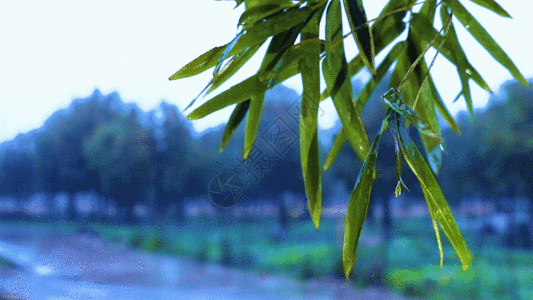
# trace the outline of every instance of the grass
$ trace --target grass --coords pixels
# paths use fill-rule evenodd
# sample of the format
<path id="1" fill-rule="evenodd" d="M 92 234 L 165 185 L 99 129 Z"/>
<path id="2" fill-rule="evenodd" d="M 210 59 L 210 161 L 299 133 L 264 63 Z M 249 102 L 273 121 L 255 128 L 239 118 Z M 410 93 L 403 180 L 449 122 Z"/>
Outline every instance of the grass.
<path id="1" fill-rule="evenodd" d="M 480 236 L 467 231 L 463 232 L 474 258 L 471 269 L 465 272 L 461 270 L 459 261 L 450 245 L 444 239 L 445 267 L 438 267 L 439 260 L 436 240 L 429 220 L 416 219 L 395 222 L 394 239 L 387 245 L 371 237 L 380 236 L 381 228 L 374 224 L 365 224 L 362 235 L 353 276 L 356 286 L 366 286 L 380 281 L 404 295 L 430 299 L 533 299 L 533 252 L 511 250 L 497 246 L 502 242 L 496 237 L 483 237 L 484 243 L 479 242 Z M 303 280 L 325 276 L 341 278 L 342 274 L 341 248 L 342 236 L 338 231 L 339 220 L 324 219 L 320 231 L 316 231 L 311 221 L 291 223 L 287 231 L 283 231 L 277 223 L 269 219 L 254 220 L 207 217 L 186 218 L 180 225 L 155 226 L 149 225 L 130 227 L 105 224 L 91 224 L 108 242 L 124 241 L 131 246 L 154 252 L 161 252 L 206 262 L 223 264 L 231 267 L 248 269 L 255 272 L 280 274 Z M 75 223 L 31 224 L 27 226 L 44 226 L 67 233 L 77 231 L 80 225 Z"/>

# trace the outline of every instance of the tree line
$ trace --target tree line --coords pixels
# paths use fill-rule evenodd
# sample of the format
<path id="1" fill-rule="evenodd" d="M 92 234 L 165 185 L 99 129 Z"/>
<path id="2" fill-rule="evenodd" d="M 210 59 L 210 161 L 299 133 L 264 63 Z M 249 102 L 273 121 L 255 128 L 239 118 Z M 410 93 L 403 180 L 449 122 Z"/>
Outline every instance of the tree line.
<path id="1" fill-rule="evenodd" d="M 155 216 L 163 217 L 171 204 L 178 207 L 178 215 L 182 214 L 184 200 L 207 196 L 210 183 L 218 174 L 239 174 L 242 181 L 254 166 L 254 178 L 242 184 L 248 196 L 244 201 L 265 198 L 278 202 L 283 191 L 304 195 L 304 186 L 301 171 L 298 144 L 298 130 L 299 96 L 292 90 L 280 85 L 268 93 L 265 102 L 264 113 L 258 129 L 257 150 L 260 156 L 252 167 L 253 156 L 242 162 L 242 150 L 244 129 L 241 125 L 223 152 L 218 151 L 224 132 L 224 125 L 197 134 L 175 105 L 163 102 L 154 110 L 144 113 L 135 104 L 124 104 L 117 93 L 103 95 L 97 90 L 88 98 L 74 100 L 70 106 L 53 114 L 42 127 L 0 145 L 0 195 L 23 200 L 36 193 L 43 193 L 50 198 L 59 193 L 65 193 L 69 201 L 66 215 L 70 220 L 78 217 L 72 201 L 75 193 L 91 190 L 112 201 L 124 214 L 125 220 L 133 222 L 135 218 L 133 208 L 136 203 L 143 203 L 154 209 Z M 503 198 L 526 197 L 533 199 L 533 91 L 515 82 L 508 82 L 502 86 L 499 93 L 492 96 L 487 107 L 477 112 L 475 121 L 465 114 L 459 114 L 458 123 L 463 135 L 457 135 L 449 129 L 442 130 L 445 144 L 444 164 L 438 178 L 450 204 L 457 204 L 466 197 L 477 196 L 498 200 Z M 334 201 L 336 193 L 351 191 L 361 164 L 351 148 L 345 144 L 331 168 L 324 172 L 324 202 Z M 396 158 L 393 137 L 384 137 L 385 141 L 378 159 L 378 177 L 372 198 L 388 199 L 393 193 L 396 182 L 393 166 Z M 377 133 L 383 114 L 383 100 L 379 98 L 388 90 L 386 84 L 381 84 L 372 95 L 365 115 L 368 134 Z M 337 125 L 320 136 L 321 160 L 324 161 L 334 136 L 341 128 Z M 407 171 L 403 180 L 411 190 L 406 196 L 420 196 L 415 177 Z M 354 81 L 354 90 L 359 91 L 362 83 Z"/>

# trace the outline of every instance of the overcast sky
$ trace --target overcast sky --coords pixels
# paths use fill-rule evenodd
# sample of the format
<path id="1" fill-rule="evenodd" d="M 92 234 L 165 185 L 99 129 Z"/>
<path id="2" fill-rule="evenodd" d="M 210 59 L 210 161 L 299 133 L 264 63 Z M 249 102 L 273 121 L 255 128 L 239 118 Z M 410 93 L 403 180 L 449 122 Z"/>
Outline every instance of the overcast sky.
<path id="1" fill-rule="evenodd" d="M 40 127 L 55 110 L 67 107 L 74 98 L 87 97 L 97 88 L 105 95 L 117 90 L 124 102 L 135 102 L 144 110 L 154 109 L 163 99 L 183 109 L 207 84 L 212 72 L 177 81 L 168 81 L 168 77 L 191 60 L 213 47 L 223 45 L 234 37 L 242 7 L 234 10 L 234 1 L 195 0 L 191 1 L 91 1 L 0 1 L 0 141 L 13 138 L 19 133 Z M 502 18 L 466 0 L 461 1 L 499 43 L 527 78 L 533 77 L 531 32 L 533 25 L 531 1 L 510 0 L 498 1 L 511 15 L 513 19 Z M 456 24 L 459 38 L 464 44 L 468 58 L 495 91 L 503 81 L 511 79 L 511 75 L 485 52 L 460 25 Z M 432 70 L 439 91 L 454 113 L 465 108 L 463 99 L 454 104 L 450 104 L 460 90 L 459 80 L 454 68 L 441 56 Z M 229 109 L 192 123 L 198 131 L 227 121 Z M 369 19 L 376 17 L 387 0 L 363 0 Z M 228 83 L 237 83 L 255 72 L 261 61 L 256 58 Z M 476 107 L 485 105 L 489 95 L 471 84 Z M 322 127 L 329 127 L 337 120 L 333 112 L 326 114 L 321 121 Z M 296 76 L 286 84 L 301 92 L 299 80 Z M 355 55 L 354 45 L 347 45 L 349 59 Z M 325 109 L 333 105 L 325 103 Z"/>

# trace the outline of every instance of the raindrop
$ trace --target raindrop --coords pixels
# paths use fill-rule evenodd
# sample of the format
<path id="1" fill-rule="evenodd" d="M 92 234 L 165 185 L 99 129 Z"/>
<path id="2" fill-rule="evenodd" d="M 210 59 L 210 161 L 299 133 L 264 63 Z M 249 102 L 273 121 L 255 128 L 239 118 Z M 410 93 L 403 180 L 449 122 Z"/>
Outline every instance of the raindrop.
<path id="1" fill-rule="evenodd" d="M 470 25 L 466 25 L 465 28 L 468 29 L 469 29 Z"/>
<path id="2" fill-rule="evenodd" d="M 465 71 L 468 75 L 472 75 L 472 71 L 470 69 L 466 69 Z"/>
<path id="3" fill-rule="evenodd" d="M 443 144 L 441 144 L 439 145 L 441 150 L 444 151 L 444 149 Z"/>

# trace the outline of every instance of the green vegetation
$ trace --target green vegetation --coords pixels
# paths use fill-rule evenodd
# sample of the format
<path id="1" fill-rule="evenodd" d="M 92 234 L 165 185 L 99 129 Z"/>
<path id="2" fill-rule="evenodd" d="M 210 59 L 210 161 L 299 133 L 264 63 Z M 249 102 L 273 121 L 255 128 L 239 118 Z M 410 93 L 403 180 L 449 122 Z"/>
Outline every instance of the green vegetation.
<path id="1" fill-rule="evenodd" d="M 225 45 L 211 49 L 175 72 L 169 79 L 176 80 L 196 75 L 214 67 L 213 77 L 198 97 L 192 100 L 188 107 L 192 106 L 199 96 L 209 94 L 239 70 L 264 43 L 269 45 L 257 73 L 210 99 L 192 111 L 187 118 L 191 120 L 199 119 L 229 106 L 236 105 L 225 130 L 221 150 L 248 113 L 243 146 L 243 159 L 247 159 L 253 147 L 264 102 L 266 91 L 297 74 L 301 75 L 303 89 L 299 119 L 301 165 L 310 216 L 316 228 L 320 227 L 322 204 L 322 171 L 328 167 L 344 144 L 348 142 L 363 164 L 351 196 L 346 221 L 342 255 L 345 277 L 349 277 L 356 261 L 358 242 L 369 207 L 373 184 L 377 176 L 376 164 L 382 133 L 390 127 L 396 146 L 396 195 L 400 194 L 403 187 L 402 168 L 404 160 L 418 180 L 430 212 L 440 254 L 440 264 L 443 264 L 441 228 L 454 248 L 465 271 L 469 268 L 471 258 L 465 240 L 458 229 L 445 197 L 435 177 L 442 167 L 443 142 L 437 111 L 453 130 L 459 133 L 460 129 L 441 98 L 429 71 L 436 57 L 429 64 L 424 55 L 430 47 L 434 48 L 456 66 L 462 88 L 457 97 L 463 96 L 472 118 L 474 114 L 469 83 L 470 79 L 486 91 L 492 91 L 482 77 L 468 61 L 456 34 L 452 20 L 458 20 L 478 43 L 482 46 L 522 84 L 529 85 L 514 63 L 463 5 L 459 0 L 427 0 L 419 2 L 415 0 L 389 0 L 377 18 L 369 21 L 361 0 L 343 0 L 344 10 L 349 21 L 350 34 L 344 35 L 341 0 L 236 0 L 236 6 L 244 4 L 245 9 L 239 21 L 239 30 L 234 39 Z M 321 167 L 318 138 L 318 114 L 320 101 L 331 97 L 342 126 L 324 167 Z M 383 124 L 374 141 L 370 142 L 361 116 L 370 96 L 391 67 L 390 91 L 383 95 L 388 108 L 382 117 Z M 373 75 L 358 97 L 354 97 L 351 78 L 366 68 Z M 359 51 L 353 60 L 347 62 L 343 40 L 352 35 Z M 511 17 L 502 7 L 492 0 L 473 1 L 503 17 Z M 405 128 L 411 125 L 418 129 L 425 156 Z M 387 48 L 391 49 L 378 67 L 375 57 Z M 440 13 L 441 29 L 435 29 L 436 13 Z M 325 37 L 320 34 L 320 23 L 325 22 Z M 326 88 L 321 90 L 321 77 L 326 81 Z M 397 40 L 407 28 L 406 39 Z"/>
<path id="2" fill-rule="evenodd" d="M 201 262 L 221 264 L 231 268 L 242 268 L 259 273 L 268 273 L 291 277 L 301 280 L 326 277 L 344 278 L 340 258 L 341 235 L 337 229 L 340 220 L 324 219 L 320 233 L 313 232 L 313 225 L 308 222 L 293 223 L 283 235 L 268 218 L 253 221 L 235 218 L 213 217 L 187 217 L 186 225 L 181 226 L 169 225 L 163 228 L 149 225 L 129 227 L 95 223 L 89 225 L 110 242 L 126 242 L 129 246 L 155 253 L 160 253 L 194 259 Z M 430 220 L 425 218 L 395 222 L 395 236 L 387 246 L 382 239 L 382 228 L 374 224 L 366 224 L 361 237 L 358 261 L 351 281 L 355 287 L 366 287 L 377 283 L 376 277 L 382 276 L 386 286 L 402 294 L 427 299 L 529 299 L 533 293 L 533 275 L 530 271 L 533 266 L 533 253 L 501 247 L 501 239 L 487 245 L 473 244 L 471 248 L 475 263 L 468 271 L 462 271 L 458 265 L 440 267 L 434 266 L 439 257 L 434 253 L 435 240 L 429 226 Z M 45 227 L 67 233 L 75 232 L 82 225 L 66 222 L 62 224 L 17 222 L 19 225 Z M 384 269 L 375 254 L 385 250 L 390 269 Z M 455 254 L 450 245 L 444 244 L 445 259 L 451 259 Z M 462 228 L 468 240 L 476 240 L 477 233 Z"/>

